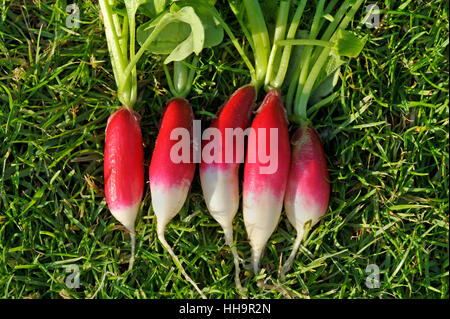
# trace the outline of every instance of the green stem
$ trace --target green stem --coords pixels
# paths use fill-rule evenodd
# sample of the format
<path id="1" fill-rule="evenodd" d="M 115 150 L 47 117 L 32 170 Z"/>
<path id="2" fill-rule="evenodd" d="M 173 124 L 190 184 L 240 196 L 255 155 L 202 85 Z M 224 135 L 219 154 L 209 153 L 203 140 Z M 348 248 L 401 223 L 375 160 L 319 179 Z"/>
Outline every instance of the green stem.
<path id="1" fill-rule="evenodd" d="M 186 87 L 188 79 L 188 69 L 185 64 L 181 61 L 174 61 L 174 78 L 173 76 L 174 81 L 174 85 L 176 92 L 182 92 Z"/>
<path id="2" fill-rule="evenodd" d="M 99 3 L 103 18 L 103 22 L 105 27 L 105 33 L 107 40 L 108 48 L 110 52 L 111 57 L 111 61 L 113 65 L 113 68 L 118 68 L 122 66 L 123 60 L 119 39 L 116 30 L 116 25 L 114 22 L 112 11 L 108 0 L 99 0 Z M 114 74 L 118 80 L 120 80 L 121 74 L 115 71 Z"/>
<path id="3" fill-rule="evenodd" d="M 121 46 L 123 56 L 126 57 L 128 56 L 128 27 L 129 29 L 128 22 L 128 17 L 124 16 L 123 24 L 122 27 L 122 31 L 118 26 L 120 25 L 118 20 L 118 16 L 114 14 L 113 18 L 116 25 L 116 30 L 117 34 L 119 29 L 120 31 L 119 42 Z"/>
<path id="4" fill-rule="evenodd" d="M 322 52 L 318 59 L 316 61 L 308 76 L 304 86 L 302 86 L 301 90 L 299 95 L 299 90 L 297 90 L 297 96 L 295 102 L 295 113 L 303 119 L 306 119 L 306 110 L 307 102 L 311 93 L 312 85 L 320 72 L 323 66 L 327 60 L 331 50 L 330 48 L 325 48 Z"/>
<path id="5" fill-rule="evenodd" d="M 277 42 L 278 47 L 279 46 L 292 46 L 296 45 L 305 46 L 318 46 L 322 47 L 331 48 L 334 44 L 329 41 L 318 40 L 312 39 L 294 39 L 292 40 L 282 40 Z"/>
<path id="6" fill-rule="evenodd" d="M 332 0 L 327 6 L 324 11 L 324 15 L 329 14 L 330 14 L 332 10 L 333 10 L 336 5 L 338 1 L 338 0 Z M 320 31 L 323 25 L 327 20 L 323 18 L 319 24 L 319 29 Z M 333 19 L 335 18 L 334 16 Z M 340 0 L 341 1 L 343 0 Z"/>
<path id="7" fill-rule="evenodd" d="M 339 96 L 339 92 L 337 90 L 327 97 L 321 100 L 315 104 L 309 107 L 308 108 L 307 113 L 309 117 L 310 121 L 312 118 L 311 114 L 318 111 L 321 107 L 327 105 L 333 101 L 333 100 Z"/>
<path id="8" fill-rule="evenodd" d="M 184 90 L 179 93 L 179 96 L 184 98 L 188 95 L 191 90 L 193 81 L 196 71 L 195 69 L 197 65 L 199 60 L 198 56 L 194 56 L 192 63 L 192 68 L 190 68 L 189 73 L 187 79 L 187 84 L 184 89 Z"/>
<path id="9" fill-rule="evenodd" d="M 350 4 L 350 0 L 346 0 L 341 6 L 338 11 L 334 16 L 334 19 L 328 26 L 325 30 L 322 36 L 321 40 L 325 41 L 329 41 L 332 35 L 333 35 L 335 31 L 337 26 L 341 20 L 348 8 Z M 317 59 L 320 54 L 322 50 L 322 48 L 315 48 L 315 49 L 312 55 L 314 61 Z"/>
<path id="10" fill-rule="evenodd" d="M 267 70 L 268 59 L 270 52 L 270 42 L 267 29 L 262 11 L 260 6 L 258 0 L 244 0 L 244 5 L 246 9 L 250 30 L 252 37 L 254 45 L 254 52 L 256 75 L 256 87 L 257 89 L 263 85 L 265 77 Z"/>
<path id="11" fill-rule="evenodd" d="M 125 91 L 120 92 L 122 87 L 123 89 L 126 79 L 124 79 L 124 72 L 122 72 L 125 68 L 126 61 L 126 57 L 123 57 L 122 50 L 117 32 L 117 25 L 114 21 L 112 9 L 110 1 L 106 0 L 99 0 L 99 3 L 103 18 L 105 29 L 105 36 L 106 34 L 108 48 L 110 53 L 111 61 L 115 78 L 118 89 L 118 95 L 119 99 L 123 105 L 129 105 L 130 101 L 129 92 Z"/>
<path id="12" fill-rule="evenodd" d="M 252 52 L 255 50 L 254 45 L 252 40 L 251 35 L 247 27 L 243 21 L 241 15 L 242 10 L 241 12 L 232 2 L 233 1 L 229 1 L 229 5 L 237 20 L 243 32 L 246 39 L 247 39 L 252 50 Z"/>
<path id="13" fill-rule="evenodd" d="M 307 46 L 304 50 L 302 56 L 302 70 L 299 77 L 295 102 L 296 106 L 298 104 L 300 96 L 308 76 L 310 69 L 310 59 L 313 48 L 312 46 Z M 310 41 L 316 38 L 319 31 L 319 23 L 323 13 L 324 4 L 324 0 L 320 0 L 315 13 L 309 36 Z M 306 120 L 306 108 L 304 109 L 300 109 L 300 113 L 298 114 L 301 118 Z"/>
<path id="14" fill-rule="evenodd" d="M 134 105 L 136 103 L 137 97 L 137 73 L 136 66 L 135 66 L 132 71 L 131 78 L 131 82 L 130 103 L 130 107 Z M 130 60 L 134 58 L 135 54 L 135 43 L 136 45 L 135 32 L 136 28 L 135 23 L 135 17 L 133 16 L 129 23 L 130 35 L 130 50 L 129 52 L 130 56 Z"/>
<path id="15" fill-rule="evenodd" d="M 170 21 L 162 21 L 165 18 L 163 17 L 161 21 L 154 29 L 150 35 L 143 44 L 138 51 L 130 60 L 130 61 L 126 67 L 123 72 L 123 77 L 120 84 L 124 84 L 126 80 L 127 82 L 133 69 L 134 70 L 137 63 L 141 57 L 148 48 L 153 41 L 163 29 Z"/>
<path id="16" fill-rule="evenodd" d="M 279 67 L 276 64 L 277 58 L 279 61 L 279 41 L 285 37 L 287 21 L 289 13 L 290 0 L 280 1 L 280 4 L 276 24 L 274 36 L 272 49 L 269 57 L 267 71 L 265 79 L 265 86 L 269 85 L 272 79 L 272 75 L 275 67 Z"/>
<path id="17" fill-rule="evenodd" d="M 295 72 L 293 79 L 289 85 L 288 92 L 286 98 L 286 106 L 288 115 L 292 115 L 293 113 L 293 103 L 294 95 L 296 87 L 297 82 L 296 79 L 298 79 L 302 70 L 301 67 L 298 67 Z"/>
<path id="18" fill-rule="evenodd" d="M 166 77 L 169 87 L 169 89 L 171 92 L 173 96 L 177 96 L 177 91 L 175 89 L 170 72 L 166 64 L 163 64 L 163 67 Z"/>
<path id="19" fill-rule="evenodd" d="M 291 52 L 292 47 L 288 45 L 284 47 L 282 56 L 278 67 L 278 71 L 274 79 L 270 82 L 270 86 L 277 88 L 281 87 L 282 85 L 288 68 Z M 291 39 L 295 38 L 300 21 L 306 4 L 306 0 L 302 0 L 300 4 L 297 8 L 292 21 L 289 28 L 286 39 Z"/>

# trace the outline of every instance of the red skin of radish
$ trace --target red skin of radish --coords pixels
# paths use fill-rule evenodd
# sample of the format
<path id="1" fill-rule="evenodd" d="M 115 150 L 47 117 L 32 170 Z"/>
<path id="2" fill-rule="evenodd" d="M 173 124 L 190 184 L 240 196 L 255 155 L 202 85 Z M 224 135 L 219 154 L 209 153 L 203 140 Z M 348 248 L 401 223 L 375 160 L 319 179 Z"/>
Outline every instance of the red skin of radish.
<path id="1" fill-rule="evenodd" d="M 174 163 L 170 157 L 170 150 L 179 140 L 170 140 L 171 131 L 176 128 L 183 128 L 187 129 L 192 137 L 192 128 L 194 117 L 192 109 L 187 100 L 180 98 L 176 98 L 169 101 L 165 111 L 158 135 L 149 170 L 150 183 L 154 185 L 162 185 L 166 187 L 170 187 L 181 184 L 183 179 L 192 181 L 195 170 L 195 164 L 192 160 L 188 163 Z M 192 147 L 191 152 L 192 155 Z"/>
<path id="2" fill-rule="evenodd" d="M 246 85 L 235 91 L 220 112 L 218 117 L 212 121 L 210 128 L 216 128 L 220 131 L 222 138 L 222 149 L 225 145 L 225 128 L 240 128 L 244 130 L 248 128 L 251 122 L 251 117 L 256 97 L 256 92 L 254 86 L 250 85 Z M 200 170 L 202 171 L 213 167 L 226 170 L 232 168 L 238 168 L 242 158 L 237 158 L 236 137 L 233 140 L 233 163 L 225 163 L 225 152 L 222 152 L 220 162 L 207 163 L 202 161 L 200 165 Z M 209 140 L 204 140 L 202 147 L 208 144 Z"/>
<path id="3" fill-rule="evenodd" d="M 326 212 L 328 205 L 330 192 L 329 175 L 325 155 L 322 144 L 319 137 L 314 128 L 310 126 L 301 126 L 294 134 L 292 138 L 292 154 L 290 174 L 286 191 L 285 202 L 286 211 L 291 224 L 297 229 L 305 224 L 308 220 L 312 221 L 311 226 L 312 228 Z"/>
<path id="4" fill-rule="evenodd" d="M 251 126 L 253 130 L 250 133 L 244 172 L 243 194 L 244 214 L 244 220 L 252 249 L 252 260 L 254 272 L 259 272 L 259 261 L 263 250 L 269 238 L 275 229 L 281 214 L 289 170 L 291 152 L 287 118 L 280 93 L 278 90 L 270 90 L 267 94 L 255 117 Z M 258 128 L 266 129 L 266 154 L 268 154 L 270 149 L 270 128 L 275 128 L 278 132 L 278 138 L 277 157 L 278 163 L 276 171 L 270 174 L 261 174 L 260 167 L 267 167 L 269 163 L 262 163 L 258 157 L 258 148 L 262 146 L 257 144 L 257 148 L 252 144 L 252 135 L 259 136 Z M 257 159 L 255 163 L 250 163 L 249 156 Z M 259 141 L 257 137 L 254 141 Z"/>
<path id="5" fill-rule="evenodd" d="M 178 98 L 174 98 L 168 102 L 163 118 L 152 157 L 149 172 L 150 185 L 153 207 L 158 220 L 158 229 L 163 232 L 166 225 L 179 211 L 182 207 L 186 199 L 195 171 L 195 164 L 193 160 L 192 131 L 194 116 L 191 106 L 186 99 Z M 172 147 L 180 141 L 179 137 L 175 140 L 170 140 L 171 132 L 178 128 L 184 128 L 189 132 L 190 140 L 189 139 L 190 158 L 189 162 L 185 162 L 176 163 L 172 160 L 170 154 Z"/>
<path id="6" fill-rule="evenodd" d="M 262 166 L 267 166 L 267 163 L 261 163 L 256 153 L 255 155 L 257 159 L 256 163 L 248 163 L 249 153 L 253 153 L 258 148 L 254 148 L 249 145 L 248 148 L 247 159 L 245 163 L 244 176 L 244 195 L 247 193 L 260 193 L 265 190 L 270 190 L 277 199 L 283 198 L 286 186 L 290 160 L 290 147 L 286 113 L 284 109 L 282 99 L 278 90 L 270 90 L 267 94 L 261 106 L 257 111 L 257 114 L 251 126 L 258 137 L 258 128 L 265 128 L 268 130 L 271 128 L 278 128 L 278 170 L 273 174 L 260 174 L 258 169 Z M 270 148 L 269 131 L 266 134 L 266 146 L 267 153 Z"/>
<path id="7" fill-rule="evenodd" d="M 105 195 L 108 206 L 114 216 L 128 229 L 134 233 L 134 224 L 143 193 L 144 179 L 142 138 L 140 126 L 140 118 L 139 114 L 132 110 L 122 107 L 115 112 L 109 117 L 106 131 L 104 157 L 104 165 Z"/>

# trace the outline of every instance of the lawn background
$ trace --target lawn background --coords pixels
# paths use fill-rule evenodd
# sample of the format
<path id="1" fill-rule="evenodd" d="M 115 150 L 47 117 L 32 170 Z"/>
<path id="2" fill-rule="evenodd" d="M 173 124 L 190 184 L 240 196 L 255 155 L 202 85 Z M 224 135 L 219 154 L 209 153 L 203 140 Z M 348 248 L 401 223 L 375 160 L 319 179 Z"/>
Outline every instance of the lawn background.
<path id="1" fill-rule="evenodd" d="M 343 68 L 338 98 L 315 114 L 312 121 L 320 134 L 326 151 L 332 185 L 329 211 L 302 246 L 289 276 L 275 288 L 258 289 L 257 280 L 249 271 L 241 271 L 241 279 L 251 298 L 448 298 L 449 262 L 449 186 L 448 1 L 391 1 L 365 2 L 350 29 L 370 37 L 362 54 Z M 141 211 L 137 220 L 137 253 L 133 272 L 127 272 L 130 251 L 129 236 L 108 212 L 103 192 L 103 162 L 104 134 L 107 118 L 119 106 L 97 2 L 79 0 L 81 25 L 79 29 L 67 29 L 66 1 L 2 1 L 0 5 L 0 183 L 0 298 L 200 298 L 184 279 L 156 238 L 155 221 L 147 182 Z M 186 205 L 168 227 L 166 235 L 190 275 L 210 298 L 238 298 L 233 279 L 234 270 L 230 249 L 224 245 L 222 229 L 207 212 L 201 193 L 199 178 L 196 174 Z M 248 71 L 226 36 L 221 46 L 203 51 L 193 89 L 189 98 L 197 117 L 206 126 L 210 117 L 235 89 L 249 81 Z M 162 109 L 170 96 L 159 56 L 142 59 L 138 66 L 139 100 L 135 108 L 142 116 L 146 177 Z M 284 213 L 277 229 L 270 239 L 262 260 L 268 285 L 274 284 L 281 261 L 290 253 L 295 233 Z M 250 250 L 240 210 L 235 219 L 235 237 L 241 258 L 249 258 Z M 373 30 L 360 23 L 366 5 L 374 3 L 382 9 L 381 27 Z M 80 287 L 72 290 L 66 286 L 66 266 L 75 264 L 80 268 Z M 366 287 L 366 266 L 376 264 L 380 271 L 380 288 Z M 218 2 L 217 7 L 241 39 L 242 34 L 224 0 Z M 313 4 L 308 4 L 304 17 L 312 16 Z M 310 26 L 306 19 L 301 26 Z"/>

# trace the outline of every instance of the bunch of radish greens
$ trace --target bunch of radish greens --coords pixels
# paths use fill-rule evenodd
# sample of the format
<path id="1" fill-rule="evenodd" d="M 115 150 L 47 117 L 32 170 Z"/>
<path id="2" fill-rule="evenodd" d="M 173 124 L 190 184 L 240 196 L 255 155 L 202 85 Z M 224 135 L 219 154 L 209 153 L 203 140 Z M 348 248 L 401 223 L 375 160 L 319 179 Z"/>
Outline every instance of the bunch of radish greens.
<path id="1" fill-rule="evenodd" d="M 366 41 L 345 30 L 362 4 L 363 0 L 329 1 L 325 7 L 325 0 L 317 0 L 310 28 L 305 30 L 299 29 L 307 2 L 306 0 L 295 1 L 281 0 L 279 4 L 273 36 L 269 35 L 268 29 L 260 3 L 256 0 L 244 0 L 240 2 L 231 1 L 230 5 L 238 20 L 253 52 L 254 64 L 249 63 L 249 59 L 245 54 L 243 60 L 247 63 L 252 79 L 251 85 L 257 93 L 261 87 L 268 92 L 258 109 L 251 125 L 248 141 L 243 183 L 243 215 L 245 225 L 252 249 L 252 267 L 255 274 L 259 274 L 259 264 L 265 245 L 278 224 L 283 206 L 290 222 L 297 231 L 297 235 L 292 252 L 281 270 L 281 279 L 289 271 L 303 237 L 327 210 L 330 190 L 328 172 L 324 150 L 318 135 L 308 119 L 308 115 L 330 102 L 336 96 L 332 91 L 337 82 L 341 65 L 349 58 L 358 56 Z M 269 174 L 262 169 L 268 165 L 258 156 L 270 148 L 273 128 L 277 147 L 277 170 Z M 288 119 L 293 125 L 293 133 L 290 140 L 288 129 Z M 251 162 L 248 158 L 258 158 L 256 162 Z M 231 200 L 238 201 L 237 195 Z M 260 139 L 266 142 L 257 143 Z"/>
<path id="2" fill-rule="evenodd" d="M 273 36 L 270 32 L 258 0 L 229 1 L 230 5 L 248 41 L 252 54 L 247 54 L 211 1 L 129 1 L 99 0 L 119 98 L 123 106 L 109 117 L 106 131 L 104 172 L 105 176 L 105 194 L 110 211 L 132 234 L 132 259 L 134 255 L 134 224 L 141 205 L 144 181 L 142 139 L 138 114 L 132 109 L 137 99 L 137 85 L 136 64 L 145 53 L 164 55 L 164 69 L 172 97 L 163 112 L 160 128 L 150 163 L 149 176 L 153 210 L 156 216 L 158 238 L 186 279 L 205 298 L 204 293 L 188 275 L 164 237 L 165 228 L 170 221 L 183 207 L 194 176 L 196 164 L 194 157 L 200 154 L 199 169 L 202 190 L 208 210 L 224 231 L 225 241 L 231 248 L 235 266 L 235 283 L 241 295 L 246 296 L 239 279 L 240 261 L 233 240 L 233 220 L 240 206 L 239 187 L 239 166 L 244 161 L 243 192 L 243 216 L 252 251 L 251 266 L 255 274 L 259 274 L 261 257 L 268 240 L 278 224 L 283 207 L 297 234 L 293 249 L 281 272 L 282 279 L 290 268 L 304 236 L 327 210 L 330 190 L 326 158 L 320 139 L 307 117 L 335 98 L 334 88 L 339 78 L 339 70 L 348 58 L 357 57 L 366 41 L 345 30 L 362 4 L 362 0 L 329 1 L 317 0 L 310 28 L 300 29 L 307 1 L 279 1 Z M 250 72 L 251 82 L 235 91 L 219 110 L 201 144 L 193 138 L 194 113 L 187 99 L 195 76 L 198 56 L 203 49 L 217 45 L 223 41 L 224 33 L 228 35 Z M 181 145 L 187 146 L 190 154 L 188 161 L 174 161 L 173 153 Z M 235 136 L 230 140 L 225 137 L 229 130 L 249 130 L 247 143 Z M 151 19 L 136 29 L 135 15 L 139 12 Z M 256 109 L 259 92 L 263 89 L 268 93 Z M 266 153 L 275 159 L 275 168 L 268 164 Z M 190 133 L 186 136 L 176 133 L 181 130 Z M 291 138 L 289 132 L 289 121 L 293 125 Z M 136 41 L 141 46 L 135 54 Z"/>

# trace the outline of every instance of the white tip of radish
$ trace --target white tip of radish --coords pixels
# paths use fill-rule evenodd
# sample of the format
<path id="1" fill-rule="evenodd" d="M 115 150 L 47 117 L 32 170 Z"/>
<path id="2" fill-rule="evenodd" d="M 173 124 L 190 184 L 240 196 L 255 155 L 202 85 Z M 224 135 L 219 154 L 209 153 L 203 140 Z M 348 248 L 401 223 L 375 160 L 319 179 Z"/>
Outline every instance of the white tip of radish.
<path id="1" fill-rule="evenodd" d="M 130 206 L 123 207 L 111 209 L 110 210 L 112 214 L 120 223 L 124 225 L 127 230 L 134 234 L 135 230 L 135 222 L 139 209 L 140 205 L 140 201 Z"/>
<path id="2" fill-rule="evenodd" d="M 229 170 L 210 168 L 212 169 L 201 170 L 200 173 L 201 184 L 206 204 L 209 211 L 215 220 L 221 225 L 224 230 L 232 224 L 232 221 L 239 207 L 239 185 L 235 174 Z"/>
<path id="3" fill-rule="evenodd" d="M 130 232 L 131 240 L 131 256 L 129 262 L 129 271 L 133 268 L 134 263 L 135 245 L 135 222 L 140 206 L 140 202 L 139 202 L 131 206 L 113 209 L 110 210 L 112 214 L 119 222 L 123 224 L 126 229 Z"/>
<path id="4" fill-rule="evenodd" d="M 307 199 L 306 197 L 296 196 L 294 202 L 289 201 L 285 201 L 285 210 L 289 221 L 293 226 L 297 232 L 303 231 L 303 227 L 310 221 L 312 228 L 319 221 L 322 214 L 322 208 L 314 202 Z"/>
<path id="5" fill-rule="evenodd" d="M 184 205 L 189 189 L 190 183 L 186 183 L 168 188 L 159 185 L 153 186 L 151 184 L 151 189 L 152 203 L 153 209 L 157 218 L 157 226 L 158 232 L 164 232 L 166 226 L 173 217 L 175 217 Z"/>
<path id="6" fill-rule="evenodd" d="M 258 274 L 259 270 L 259 263 L 263 251 L 268 240 L 274 231 L 280 218 L 283 203 L 270 192 L 262 192 L 256 195 L 254 194 L 246 194 L 244 197 L 244 206 L 243 213 L 244 221 L 252 249 L 252 263 L 255 274 Z"/>

